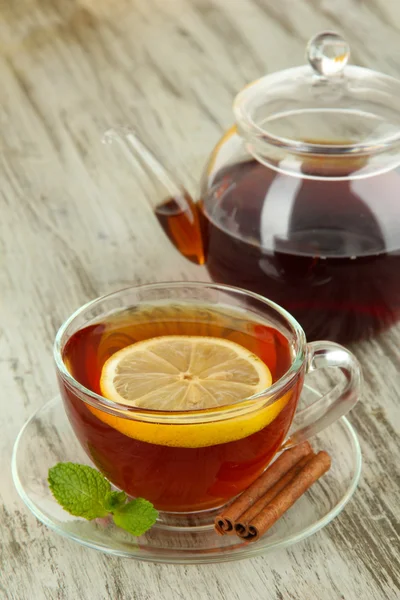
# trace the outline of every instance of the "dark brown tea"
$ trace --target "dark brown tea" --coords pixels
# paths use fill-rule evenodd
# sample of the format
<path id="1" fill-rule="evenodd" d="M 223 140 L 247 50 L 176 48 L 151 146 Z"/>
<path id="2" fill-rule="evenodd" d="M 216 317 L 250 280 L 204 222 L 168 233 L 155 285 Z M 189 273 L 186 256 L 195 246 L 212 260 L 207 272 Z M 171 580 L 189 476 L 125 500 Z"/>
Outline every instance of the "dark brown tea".
<path id="1" fill-rule="evenodd" d="M 220 506 L 243 490 L 258 477 L 282 444 L 292 421 L 303 379 L 302 371 L 285 393 L 269 406 L 260 408 L 242 416 L 219 421 L 182 425 L 148 422 L 112 415 L 86 403 L 60 378 L 60 384 L 67 413 L 77 436 L 91 459 L 113 484 L 133 496 L 140 496 L 149 500 L 160 510 L 175 512 L 196 511 Z M 63 356 L 66 366 L 76 380 L 90 390 L 100 393 L 100 379 L 104 362 L 117 351 L 139 341 L 165 335 L 210 336 L 232 341 L 253 352 L 268 366 L 274 382 L 289 369 L 293 360 L 292 351 L 285 336 L 270 326 L 253 321 L 245 311 L 178 304 L 124 311 L 92 324 L 74 333 L 65 346 Z"/>
<path id="2" fill-rule="evenodd" d="M 181 205 L 176 199 L 172 198 L 161 204 L 155 209 L 155 213 L 161 226 L 168 237 L 171 241 L 183 255 L 187 259 L 196 264 L 203 265 L 205 261 L 203 249 L 203 243 L 201 235 L 200 220 L 196 205 L 188 194 L 185 194 L 184 200 L 187 204 L 187 210 L 182 210 Z"/>
<path id="3" fill-rule="evenodd" d="M 304 179 L 276 172 L 254 160 L 223 169 L 215 178 L 209 195 L 198 204 L 202 231 L 202 244 L 198 244 L 198 253 L 213 280 L 255 291 L 285 307 L 302 325 L 309 340 L 324 338 L 344 343 L 367 337 L 384 329 L 400 318 L 400 173 L 395 171 L 360 179 Z M 326 173 L 319 164 L 317 172 L 328 177 L 334 173 Z M 345 175 L 352 171 L 350 165 Z"/>

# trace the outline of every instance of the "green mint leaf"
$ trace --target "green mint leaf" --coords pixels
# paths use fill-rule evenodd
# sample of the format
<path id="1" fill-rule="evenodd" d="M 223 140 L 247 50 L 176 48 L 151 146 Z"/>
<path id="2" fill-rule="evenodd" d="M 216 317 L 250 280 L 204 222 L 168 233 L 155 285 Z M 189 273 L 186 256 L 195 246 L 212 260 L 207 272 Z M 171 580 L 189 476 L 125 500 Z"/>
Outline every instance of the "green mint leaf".
<path id="1" fill-rule="evenodd" d="M 48 478 L 49 486 L 52 493 L 57 501 L 66 511 L 75 516 L 83 517 L 88 520 L 107 516 L 109 511 L 105 506 L 105 499 L 111 488 L 110 483 L 95 469 L 86 465 L 75 464 L 70 462 L 60 463 L 49 469 Z"/>
<path id="2" fill-rule="evenodd" d="M 109 512 L 113 512 L 123 505 L 124 505 L 127 499 L 126 493 L 122 491 L 121 492 L 113 491 L 107 494 L 105 498 L 104 506 Z"/>
<path id="3" fill-rule="evenodd" d="M 135 536 L 140 536 L 153 526 L 158 515 L 157 511 L 150 502 L 142 498 L 137 498 L 133 500 L 115 510 L 113 518 L 116 525 L 126 530 Z"/>
<path id="4" fill-rule="evenodd" d="M 57 464 L 49 469 L 48 476 L 49 487 L 57 502 L 70 514 L 90 520 L 105 517 L 112 513 L 115 524 L 136 536 L 142 535 L 155 523 L 158 513 L 151 503 L 141 497 L 126 503 L 127 497 L 125 492 L 111 491 L 111 485 L 104 476 L 95 469 L 86 465 L 65 462 Z"/>

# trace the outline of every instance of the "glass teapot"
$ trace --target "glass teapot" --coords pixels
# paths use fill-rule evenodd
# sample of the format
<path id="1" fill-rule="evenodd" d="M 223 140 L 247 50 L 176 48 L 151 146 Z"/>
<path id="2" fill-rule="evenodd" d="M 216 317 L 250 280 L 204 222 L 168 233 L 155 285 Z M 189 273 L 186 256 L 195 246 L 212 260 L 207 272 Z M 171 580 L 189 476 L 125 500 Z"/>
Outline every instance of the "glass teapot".
<path id="1" fill-rule="evenodd" d="M 340 36 L 332 32 L 323 32 L 312 39 L 307 46 L 308 65 L 268 75 L 247 86 L 236 97 L 233 108 L 237 123 L 223 137 L 212 152 L 205 169 L 197 202 L 179 185 L 132 130 L 121 128 L 106 132 L 106 141 L 116 140 L 146 175 L 148 184 L 144 192 L 165 232 L 179 251 L 191 261 L 205 265 L 212 280 L 252 290 L 280 304 L 298 319 L 310 340 L 325 338 L 345 343 L 367 337 L 386 328 L 400 318 L 400 81 L 364 68 L 347 65 L 350 48 Z"/>

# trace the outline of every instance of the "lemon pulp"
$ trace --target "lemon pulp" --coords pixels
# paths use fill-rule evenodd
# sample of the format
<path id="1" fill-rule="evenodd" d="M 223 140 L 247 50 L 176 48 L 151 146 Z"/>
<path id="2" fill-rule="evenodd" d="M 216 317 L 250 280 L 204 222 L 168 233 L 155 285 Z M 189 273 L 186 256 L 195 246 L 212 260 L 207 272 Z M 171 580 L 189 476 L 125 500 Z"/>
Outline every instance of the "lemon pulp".
<path id="1" fill-rule="evenodd" d="M 104 397 L 117 403 L 146 409 L 162 411 L 178 411 L 207 410 L 237 403 L 265 390 L 272 384 L 272 376 L 266 364 L 257 356 L 237 343 L 225 339 L 199 336 L 162 336 L 135 343 L 113 354 L 103 366 L 100 382 L 101 391 Z M 225 443 L 241 439 L 261 430 L 274 420 L 288 402 L 290 392 L 270 405 L 259 408 L 249 407 L 249 412 L 243 415 L 220 420 L 195 423 L 174 423 L 171 413 L 171 423 L 147 422 L 109 414 L 89 405 L 89 410 L 101 420 L 122 433 L 137 440 L 160 445 L 194 448 Z"/>

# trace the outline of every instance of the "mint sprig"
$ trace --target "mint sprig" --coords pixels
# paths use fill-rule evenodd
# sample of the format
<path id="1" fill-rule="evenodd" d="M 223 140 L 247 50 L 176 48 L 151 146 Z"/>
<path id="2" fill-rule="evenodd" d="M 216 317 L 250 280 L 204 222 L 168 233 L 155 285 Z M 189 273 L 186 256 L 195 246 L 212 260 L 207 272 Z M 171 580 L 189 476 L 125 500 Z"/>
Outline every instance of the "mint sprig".
<path id="1" fill-rule="evenodd" d="M 136 536 L 140 536 L 153 526 L 159 513 L 150 502 L 142 498 L 137 498 L 128 502 L 125 492 L 112 491 L 109 481 L 100 473 L 90 466 L 68 462 L 57 464 L 49 469 L 48 476 L 49 487 L 56 500 L 66 511 L 75 516 L 82 517 L 88 520 L 105 517 L 111 513 L 115 524 Z"/>

